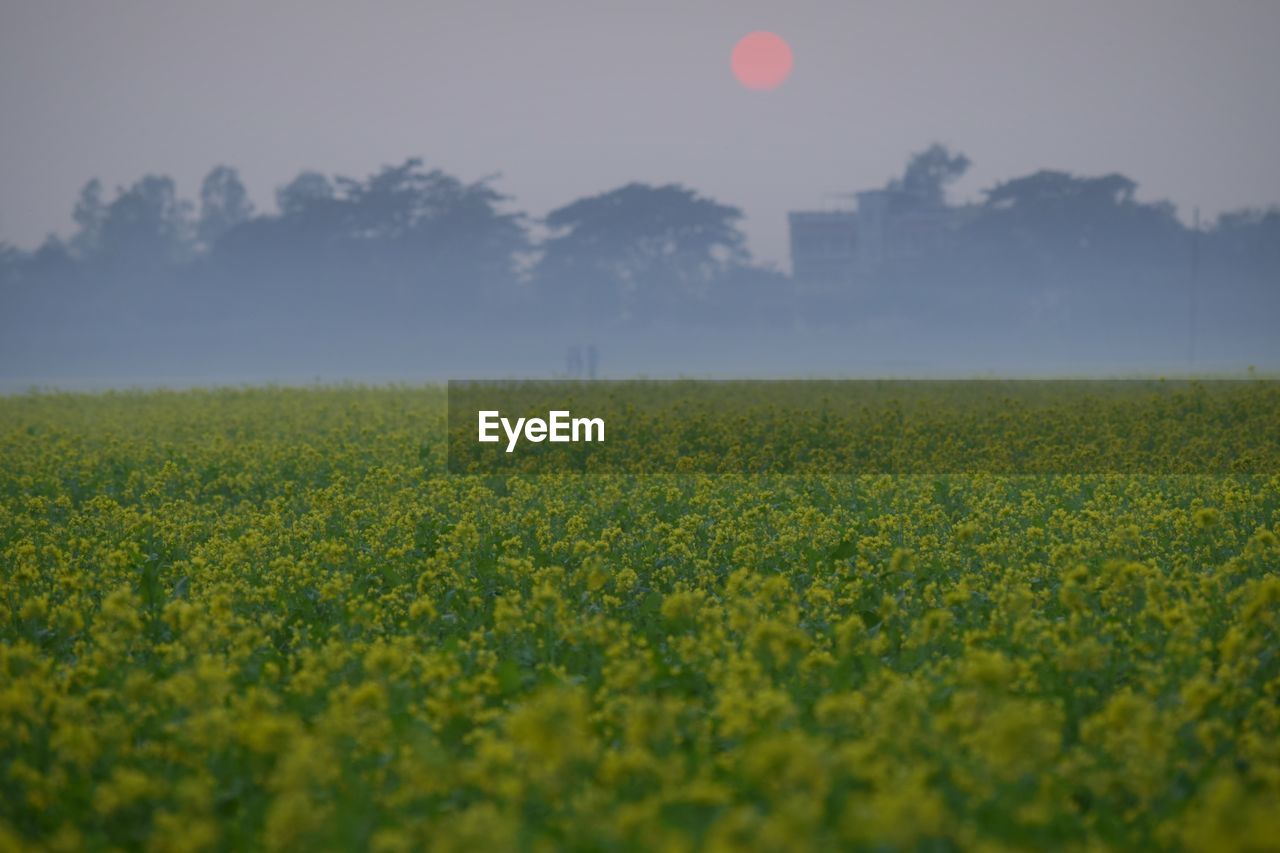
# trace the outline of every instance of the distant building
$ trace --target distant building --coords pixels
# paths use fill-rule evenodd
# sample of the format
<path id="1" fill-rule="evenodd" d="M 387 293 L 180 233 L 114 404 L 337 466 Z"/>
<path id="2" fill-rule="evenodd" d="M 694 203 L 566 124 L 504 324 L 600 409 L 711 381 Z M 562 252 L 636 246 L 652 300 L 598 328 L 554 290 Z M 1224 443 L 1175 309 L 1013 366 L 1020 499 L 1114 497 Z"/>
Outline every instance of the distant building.
<path id="1" fill-rule="evenodd" d="M 857 252 L 858 214 L 854 211 L 832 211 L 792 212 L 788 214 L 793 278 L 799 285 L 812 290 L 841 290 L 854 283 Z"/>
<path id="2" fill-rule="evenodd" d="M 940 248 L 956 222 L 958 208 L 923 205 L 916 199 L 900 190 L 889 188 L 855 193 L 856 210 L 799 211 L 788 213 L 793 279 L 801 289 L 815 292 L 836 291 L 854 286 L 859 280 L 895 264 Z"/>

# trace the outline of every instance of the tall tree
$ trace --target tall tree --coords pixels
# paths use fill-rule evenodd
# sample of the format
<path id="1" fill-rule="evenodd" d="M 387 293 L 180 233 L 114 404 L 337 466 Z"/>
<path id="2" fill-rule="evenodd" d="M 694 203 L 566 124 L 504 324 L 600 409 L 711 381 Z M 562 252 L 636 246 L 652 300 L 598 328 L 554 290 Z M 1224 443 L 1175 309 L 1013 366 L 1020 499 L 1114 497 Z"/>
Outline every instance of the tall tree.
<path id="1" fill-rule="evenodd" d="M 197 238 L 205 248 L 211 247 L 221 236 L 231 229 L 249 220 L 253 214 L 253 206 L 236 169 L 220 164 L 212 169 L 203 180 L 200 191 L 200 212 L 197 227 Z"/>
<path id="2" fill-rule="evenodd" d="M 147 175 L 126 189 L 121 189 L 102 215 L 97 242 L 96 260 L 109 269 L 137 272 L 165 268 L 188 259 L 191 248 L 192 227 L 190 202 L 178 199 L 174 181 L 167 176 Z"/>
<path id="3" fill-rule="evenodd" d="M 74 208 L 72 216 L 77 228 L 70 241 L 70 248 L 77 255 L 83 257 L 92 255 L 101 248 L 102 230 L 108 214 L 107 205 L 103 200 L 101 182 L 95 178 L 86 183 L 81 190 Z"/>
<path id="4" fill-rule="evenodd" d="M 22 253 L 8 243 L 0 242 L 0 288 L 6 288 L 13 285 L 19 279 L 19 272 L 24 258 Z"/>
<path id="5" fill-rule="evenodd" d="M 902 177 L 891 182 L 888 189 L 897 191 L 907 205 L 923 207 L 940 207 L 944 205 L 946 188 L 964 175 L 972 163 L 968 157 L 959 152 L 953 153 L 945 146 L 935 143 L 928 148 L 912 155 Z"/>
<path id="6" fill-rule="evenodd" d="M 499 299 L 514 282 L 519 255 L 530 246 L 522 214 L 505 212 L 500 208 L 508 200 L 485 180 L 467 183 L 438 169 L 426 170 L 421 159 L 412 158 L 397 166 L 387 166 L 363 182 L 339 178 L 338 187 L 346 208 L 348 235 L 368 247 L 377 247 L 372 260 L 397 281 L 427 285 L 437 293 L 463 298 L 468 294 L 481 299 Z"/>
<path id="7" fill-rule="evenodd" d="M 364 180 L 305 172 L 277 192 L 279 216 L 260 217 L 237 230 L 217 248 L 215 260 L 233 265 L 243 271 L 260 270 L 268 286 L 329 283 L 332 289 L 371 296 L 378 292 L 394 292 L 406 297 L 430 297 L 438 304 L 502 299 L 513 292 L 519 256 L 528 251 L 529 241 L 523 215 L 502 210 L 507 199 L 485 180 L 468 184 L 440 170 L 427 170 L 420 159 L 412 158 L 399 165 L 385 167 Z"/>
<path id="8" fill-rule="evenodd" d="M 1114 273 L 1116 261 L 1156 268 L 1173 260 L 1183 263 L 1178 248 L 1186 234 L 1169 202 L 1141 203 L 1136 198 L 1137 183 L 1124 175 L 1114 174 L 1094 177 L 1078 177 L 1065 172 L 1046 170 L 1001 183 L 988 191 L 974 223 L 974 234 L 991 251 L 1037 257 L 1067 274 L 1093 266 Z"/>
<path id="9" fill-rule="evenodd" d="M 676 317 L 682 305 L 705 299 L 723 273 L 748 259 L 739 225 L 743 213 L 676 184 L 657 186 L 632 183 L 599 195 L 580 199 L 551 212 L 544 221 L 553 232 L 536 267 L 534 275 L 544 293 L 556 300 L 566 311 L 616 319 L 640 315 L 650 318 Z"/>
<path id="10" fill-rule="evenodd" d="M 314 171 L 302 171 L 290 182 L 276 191 L 277 204 L 283 216 L 292 216 L 300 214 L 319 204 L 331 201 L 335 198 L 336 192 L 333 184 L 327 176 Z"/>

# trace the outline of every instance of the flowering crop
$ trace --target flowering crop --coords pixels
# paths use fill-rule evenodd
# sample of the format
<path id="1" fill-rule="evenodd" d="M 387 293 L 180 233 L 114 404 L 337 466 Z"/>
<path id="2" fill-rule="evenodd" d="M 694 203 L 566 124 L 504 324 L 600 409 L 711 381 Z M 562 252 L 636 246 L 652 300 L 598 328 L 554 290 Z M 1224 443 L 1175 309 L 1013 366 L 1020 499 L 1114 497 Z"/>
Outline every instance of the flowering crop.
<path id="1" fill-rule="evenodd" d="M 0 849 L 324 849 L 703 848 L 727 850 L 865 847 L 1257 849 L 1276 846 L 1280 826 L 1280 475 L 1268 470 L 1231 474 L 904 475 L 623 473 L 447 476 L 443 389 L 345 388 L 21 396 L 0 402 Z"/>

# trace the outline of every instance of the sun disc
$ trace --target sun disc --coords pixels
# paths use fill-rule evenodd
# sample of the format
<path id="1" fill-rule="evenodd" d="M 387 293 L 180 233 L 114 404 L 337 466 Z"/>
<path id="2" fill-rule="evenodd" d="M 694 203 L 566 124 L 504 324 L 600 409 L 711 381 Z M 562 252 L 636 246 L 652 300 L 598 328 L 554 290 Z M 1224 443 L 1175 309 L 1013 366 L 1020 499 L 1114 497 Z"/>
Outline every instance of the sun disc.
<path id="1" fill-rule="evenodd" d="M 737 80 L 746 88 L 758 91 L 766 91 L 778 88 L 789 76 L 793 67 L 793 55 L 789 44 L 774 32 L 756 31 L 748 34 L 737 42 L 731 54 L 731 69 Z"/>

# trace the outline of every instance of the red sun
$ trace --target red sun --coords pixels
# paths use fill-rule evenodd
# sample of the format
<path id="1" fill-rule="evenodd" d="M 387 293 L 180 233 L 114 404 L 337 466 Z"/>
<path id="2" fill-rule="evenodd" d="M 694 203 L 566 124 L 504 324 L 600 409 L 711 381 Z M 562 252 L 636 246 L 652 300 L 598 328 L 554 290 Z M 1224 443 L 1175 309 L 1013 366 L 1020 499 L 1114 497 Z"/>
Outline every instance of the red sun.
<path id="1" fill-rule="evenodd" d="M 745 88 L 762 91 L 775 89 L 787 79 L 793 69 L 793 55 L 790 47 L 786 41 L 774 33 L 765 31 L 755 31 L 746 35 L 735 45 L 731 57 L 731 67 L 734 75 Z"/>

